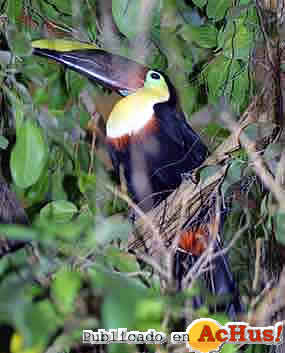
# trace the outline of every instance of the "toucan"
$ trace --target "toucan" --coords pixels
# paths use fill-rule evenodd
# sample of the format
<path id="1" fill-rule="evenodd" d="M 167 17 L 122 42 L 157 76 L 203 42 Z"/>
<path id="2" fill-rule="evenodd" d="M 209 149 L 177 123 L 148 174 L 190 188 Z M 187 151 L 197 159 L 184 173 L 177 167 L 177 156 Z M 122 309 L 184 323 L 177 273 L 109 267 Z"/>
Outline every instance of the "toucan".
<path id="1" fill-rule="evenodd" d="M 115 172 L 119 175 L 122 165 L 128 190 L 133 200 L 142 210 L 146 212 L 164 201 L 181 183 L 184 175 L 191 175 L 194 169 L 200 166 L 209 154 L 207 147 L 196 132 L 189 125 L 180 107 L 176 90 L 167 75 L 160 71 L 149 68 L 132 60 L 106 51 L 89 44 L 70 41 L 41 39 L 33 42 L 33 54 L 54 60 L 100 84 L 117 92 L 123 97 L 113 108 L 106 124 L 106 142 Z M 237 290 L 236 285 L 229 267 L 227 258 L 223 255 L 213 260 L 212 293 L 220 295 L 234 296 L 228 304 L 225 309 L 233 319 L 241 309 L 241 304 L 236 294 Z M 186 230 L 179 242 L 179 246 L 183 252 L 192 254 L 191 259 L 198 257 L 205 248 L 205 239 L 209 233 L 204 224 L 203 227 L 197 227 Z"/>
<path id="2" fill-rule="evenodd" d="M 190 127 L 179 107 L 176 91 L 168 77 L 160 71 L 150 69 L 142 65 L 120 56 L 108 53 L 99 49 L 78 49 L 66 52 L 67 42 L 65 42 L 64 51 L 50 49 L 52 42 L 54 47 L 57 41 L 39 41 L 33 42 L 34 54 L 53 59 L 84 75 L 118 91 L 124 98 L 117 103 L 109 116 L 106 126 L 107 143 L 114 168 L 117 175 L 119 175 L 120 164 L 123 168 L 128 190 L 134 201 L 145 212 L 156 206 L 178 187 L 184 175 L 191 172 L 203 162 L 208 154 L 208 150 L 197 133 Z M 45 43 L 50 48 L 42 48 Z"/>

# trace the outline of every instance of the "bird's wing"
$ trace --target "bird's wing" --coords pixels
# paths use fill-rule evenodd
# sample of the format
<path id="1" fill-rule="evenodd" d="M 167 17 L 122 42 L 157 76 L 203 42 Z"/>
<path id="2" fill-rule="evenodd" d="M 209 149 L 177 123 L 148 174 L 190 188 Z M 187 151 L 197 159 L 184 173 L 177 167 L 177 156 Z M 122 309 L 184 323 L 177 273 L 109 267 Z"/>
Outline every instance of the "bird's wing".
<path id="1" fill-rule="evenodd" d="M 191 171 L 201 165 L 208 155 L 208 150 L 206 146 L 203 142 L 200 137 L 191 127 L 186 121 L 183 113 L 169 108 L 167 105 L 157 104 L 154 108 L 157 119 L 162 122 L 160 125 L 161 129 L 163 129 L 163 133 L 173 142 L 179 146 L 184 150 L 185 156 L 185 165 L 191 165 Z"/>

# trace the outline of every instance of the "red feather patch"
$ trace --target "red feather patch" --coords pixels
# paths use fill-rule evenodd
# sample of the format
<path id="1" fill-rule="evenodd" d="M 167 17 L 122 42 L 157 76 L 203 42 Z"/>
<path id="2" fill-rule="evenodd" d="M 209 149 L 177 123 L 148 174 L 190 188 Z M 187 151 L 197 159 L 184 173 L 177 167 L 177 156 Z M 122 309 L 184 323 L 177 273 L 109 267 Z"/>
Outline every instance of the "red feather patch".
<path id="1" fill-rule="evenodd" d="M 206 227 L 202 226 L 194 230 L 193 229 L 183 232 L 181 236 L 180 237 L 179 244 L 178 244 L 180 248 L 186 251 L 191 253 L 196 256 L 200 256 L 207 247 L 209 242 L 209 233 Z"/>

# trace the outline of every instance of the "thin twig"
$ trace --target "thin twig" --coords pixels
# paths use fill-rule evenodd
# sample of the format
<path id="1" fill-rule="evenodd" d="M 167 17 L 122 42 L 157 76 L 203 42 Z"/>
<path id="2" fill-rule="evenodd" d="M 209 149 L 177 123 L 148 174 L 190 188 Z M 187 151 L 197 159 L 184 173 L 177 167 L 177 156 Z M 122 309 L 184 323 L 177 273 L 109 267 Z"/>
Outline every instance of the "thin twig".
<path id="1" fill-rule="evenodd" d="M 261 238 L 257 238 L 256 241 L 256 251 L 255 268 L 255 272 L 253 284 L 252 288 L 254 292 L 258 289 L 257 288 L 259 281 L 260 266 L 261 252 L 261 248 L 262 240 Z"/>

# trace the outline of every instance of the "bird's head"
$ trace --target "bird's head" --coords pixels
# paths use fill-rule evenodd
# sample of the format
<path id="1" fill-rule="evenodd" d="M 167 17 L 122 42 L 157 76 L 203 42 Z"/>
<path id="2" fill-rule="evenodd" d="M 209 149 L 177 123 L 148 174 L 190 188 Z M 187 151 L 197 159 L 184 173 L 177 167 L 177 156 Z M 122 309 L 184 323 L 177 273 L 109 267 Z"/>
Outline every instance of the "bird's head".
<path id="1" fill-rule="evenodd" d="M 142 88 L 151 90 L 157 95 L 158 99 L 163 99 L 169 95 L 168 100 L 175 92 L 173 86 L 166 75 L 159 71 L 153 70 L 146 66 L 136 62 L 128 58 L 108 52 L 99 48 L 93 44 L 68 40 L 59 39 L 53 40 L 47 39 L 37 40 L 32 42 L 33 54 L 54 60 L 100 84 L 116 91 L 123 96 L 127 96 Z"/>

